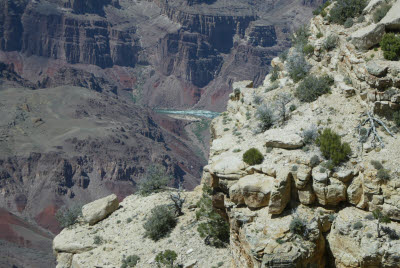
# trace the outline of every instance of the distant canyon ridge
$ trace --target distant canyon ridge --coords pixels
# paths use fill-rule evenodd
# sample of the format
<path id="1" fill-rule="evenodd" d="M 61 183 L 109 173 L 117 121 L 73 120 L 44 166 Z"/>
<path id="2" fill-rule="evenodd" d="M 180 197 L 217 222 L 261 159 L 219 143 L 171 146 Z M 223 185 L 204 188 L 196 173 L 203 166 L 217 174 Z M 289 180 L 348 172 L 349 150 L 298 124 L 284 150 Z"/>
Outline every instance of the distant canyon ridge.
<path id="1" fill-rule="evenodd" d="M 108 87 L 112 90 L 133 93 L 134 100 L 138 103 L 152 107 L 177 109 L 196 107 L 216 111 L 223 111 L 233 82 L 243 80 L 253 80 L 256 86 L 260 84 L 268 71 L 270 60 L 290 45 L 290 31 L 309 21 L 313 9 L 324 0 L 152 0 L 42 0 L 38 1 L 18 0 L 11 1 L 3 0 L 0 3 L 0 60 L 8 64 L 12 63 L 16 72 L 40 88 L 66 84 L 82 86 L 98 90 Z"/>

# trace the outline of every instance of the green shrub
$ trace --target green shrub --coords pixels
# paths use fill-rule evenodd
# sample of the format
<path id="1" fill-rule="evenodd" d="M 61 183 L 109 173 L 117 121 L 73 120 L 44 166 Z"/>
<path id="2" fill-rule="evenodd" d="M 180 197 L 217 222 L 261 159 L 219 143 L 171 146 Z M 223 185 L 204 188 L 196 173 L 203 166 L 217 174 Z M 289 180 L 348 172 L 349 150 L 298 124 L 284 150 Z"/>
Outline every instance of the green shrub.
<path id="1" fill-rule="evenodd" d="M 263 132 L 267 130 L 271 127 L 273 126 L 275 120 L 274 117 L 273 110 L 269 108 L 266 104 L 265 104 L 258 106 L 256 113 L 256 117 L 259 121 L 259 126 L 258 126 L 261 132 Z"/>
<path id="2" fill-rule="evenodd" d="M 376 160 L 371 160 L 371 164 L 373 165 L 376 170 L 378 170 L 383 169 L 383 165 L 381 164 L 382 163 Z"/>
<path id="3" fill-rule="evenodd" d="M 303 48 L 308 42 L 308 38 L 311 34 L 310 33 L 309 27 L 305 25 L 302 25 L 293 33 L 291 37 L 292 45 L 294 47 L 299 47 Z"/>
<path id="4" fill-rule="evenodd" d="M 94 244 L 98 245 L 102 244 L 102 238 L 99 236 L 95 236 L 94 239 Z"/>
<path id="5" fill-rule="evenodd" d="M 334 34 L 330 34 L 324 41 L 323 46 L 326 51 L 330 51 L 336 48 L 338 41 L 338 36 Z"/>
<path id="6" fill-rule="evenodd" d="M 383 168 L 381 169 L 379 169 L 377 173 L 377 177 L 380 179 L 385 180 L 385 181 L 390 180 L 390 175 L 389 171 Z"/>
<path id="7" fill-rule="evenodd" d="M 173 230 L 177 223 L 177 219 L 174 212 L 169 206 L 165 205 L 159 205 L 151 210 L 151 214 L 143 226 L 145 230 L 145 236 L 150 238 L 155 241 L 157 241 L 162 238 L 166 236 Z"/>
<path id="8" fill-rule="evenodd" d="M 286 50 L 282 51 L 279 55 L 279 59 L 283 62 L 287 60 L 288 55 L 289 51 L 287 48 Z"/>
<path id="9" fill-rule="evenodd" d="M 354 21 L 353 18 L 349 18 L 345 21 L 344 26 L 346 28 L 350 28 L 354 25 Z"/>
<path id="10" fill-rule="evenodd" d="M 327 127 L 317 139 L 316 142 L 320 149 L 324 157 L 332 161 L 335 166 L 347 160 L 351 152 L 350 144 L 341 142 L 341 137 L 330 129 Z"/>
<path id="11" fill-rule="evenodd" d="M 318 15 L 322 15 L 325 11 L 325 15 L 326 13 L 325 8 L 329 6 L 331 3 L 331 1 L 326 1 L 325 3 L 321 5 L 316 9 L 313 11 L 313 15 L 317 16 Z M 324 15 L 323 17 L 325 17 Z"/>
<path id="12" fill-rule="evenodd" d="M 293 53 L 289 55 L 286 66 L 290 78 L 295 82 L 297 82 L 301 80 L 305 77 L 306 77 L 311 67 L 306 60 L 303 53 L 296 51 L 293 52 Z"/>
<path id="13" fill-rule="evenodd" d="M 399 127 L 400 127 L 400 111 L 397 111 L 393 113 L 393 120 L 396 126 Z"/>
<path id="14" fill-rule="evenodd" d="M 154 164 L 149 166 L 144 177 L 145 178 L 142 178 L 138 184 L 138 193 L 141 195 L 146 196 L 152 193 L 157 192 L 158 192 L 164 187 L 172 180 L 172 176 L 167 173 L 166 174 L 166 169 L 162 166 L 158 164 Z"/>
<path id="15" fill-rule="evenodd" d="M 316 36 L 318 39 L 322 38 L 323 37 L 323 33 L 319 31 Z"/>
<path id="16" fill-rule="evenodd" d="M 310 160 L 310 165 L 313 167 L 315 167 L 319 165 L 320 163 L 320 159 L 317 155 L 313 155 L 311 159 Z"/>
<path id="17" fill-rule="evenodd" d="M 209 187 L 203 187 L 203 194 L 201 199 L 197 204 L 198 209 L 196 212 L 196 220 L 201 221 L 199 224 L 197 230 L 202 238 L 205 238 L 205 243 L 218 248 L 225 247 L 229 244 L 229 226 L 228 222 L 219 215 L 214 209 L 212 205 L 212 200 L 210 196 L 211 192 L 209 191 Z"/>
<path id="18" fill-rule="evenodd" d="M 367 4 L 367 0 L 337 0 L 334 7 L 332 8 L 330 12 L 329 21 L 335 23 L 340 24 L 344 24 L 348 18 L 354 18 L 362 13 Z"/>
<path id="19" fill-rule="evenodd" d="M 272 82 L 276 81 L 279 77 L 280 68 L 278 66 L 274 66 L 272 69 L 271 73 L 271 77 L 270 79 Z"/>
<path id="20" fill-rule="evenodd" d="M 303 237 L 306 237 L 308 232 L 307 223 L 302 219 L 296 216 L 291 221 L 289 227 L 291 233 L 294 234 L 299 235 Z"/>
<path id="21" fill-rule="evenodd" d="M 333 83 L 330 77 L 328 76 L 317 77 L 313 75 L 309 75 L 300 83 L 296 89 L 295 94 L 296 97 L 302 102 L 312 102 L 316 100 L 321 96 L 325 94 L 330 92 L 331 86 Z"/>
<path id="22" fill-rule="evenodd" d="M 135 267 L 140 260 L 140 257 L 136 255 L 131 255 L 127 257 L 122 260 L 122 263 L 121 268 Z"/>
<path id="23" fill-rule="evenodd" d="M 156 256 L 155 261 L 156 262 L 158 267 L 162 267 L 163 266 L 169 268 L 174 268 L 179 266 L 174 266 L 174 262 L 175 262 L 177 258 L 177 254 L 175 251 L 171 250 L 166 250 L 162 252 L 161 252 Z"/>
<path id="24" fill-rule="evenodd" d="M 291 171 L 296 172 L 297 172 L 298 168 L 298 166 L 297 165 L 293 165 L 291 169 Z"/>
<path id="25" fill-rule="evenodd" d="M 380 43 L 381 49 L 383 50 L 384 54 L 384 58 L 392 61 L 399 60 L 400 56 L 400 37 L 396 35 L 393 33 L 385 33 Z"/>
<path id="26" fill-rule="evenodd" d="M 248 150 L 243 154 L 243 161 L 248 164 L 251 165 L 255 165 L 260 164 L 263 162 L 264 158 L 260 151 L 259 150 L 255 148 L 252 148 Z"/>
<path id="27" fill-rule="evenodd" d="M 318 135 L 317 130 L 313 125 L 312 127 L 311 127 L 307 129 L 303 130 L 302 134 L 304 143 L 306 144 L 310 144 L 314 142 Z"/>
<path id="28" fill-rule="evenodd" d="M 321 173 L 325 173 L 326 172 L 326 168 L 324 167 L 320 167 L 319 172 Z"/>
<path id="29" fill-rule="evenodd" d="M 312 55 L 314 52 L 314 48 L 315 50 L 314 46 L 313 46 L 310 44 L 306 44 L 303 48 L 303 53 L 308 56 Z"/>
<path id="30" fill-rule="evenodd" d="M 62 228 L 65 228 L 70 226 L 76 223 L 78 217 L 82 215 L 82 206 L 78 205 L 77 205 L 70 208 L 64 207 L 61 208 L 56 212 L 55 217 L 58 222 Z"/>
<path id="31" fill-rule="evenodd" d="M 295 104 L 291 104 L 289 108 L 289 111 L 292 112 L 296 110 L 297 108 Z"/>
<path id="32" fill-rule="evenodd" d="M 253 97 L 253 101 L 256 105 L 260 105 L 263 101 L 263 98 L 259 95 L 254 95 Z"/>
<path id="33" fill-rule="evenodd" d="M 365 21 L 365 16 L 363 15 L 359 16 L 357 19 L 357 23 L 361 23 Z"/>
<path id="34" fill-rule="evenodd" d="M 382 5 L 374 12 L 373 17 L 375 23 L 377 23 L 383 19 L 391 8 L 392 6 L 392 5 L 385 3 Z"/>
<path id="35" fill-rule="evenodd" d="M 357 230 L 361 229 L 363 226 L 363 224 L 359 221 L 353 224 L 353 228 Z"/>

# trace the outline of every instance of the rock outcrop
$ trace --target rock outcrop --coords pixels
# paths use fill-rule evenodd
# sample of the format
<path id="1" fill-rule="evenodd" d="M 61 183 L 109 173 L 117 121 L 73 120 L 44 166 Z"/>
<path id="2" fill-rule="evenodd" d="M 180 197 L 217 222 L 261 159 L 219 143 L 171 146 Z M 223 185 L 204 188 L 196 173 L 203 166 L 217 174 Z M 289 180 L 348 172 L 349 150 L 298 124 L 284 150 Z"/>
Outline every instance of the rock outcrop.
<path id="1" fill-rule="evenodd" d="M 267 75 L 262 86 L 254 89 L 248 86 L 251 81 L 233 83 L 234 90 L 228 103 L 227 111 L 213 121 L 211 128 L 212 138 L 209 163 L 204 170 L 203 181 L 215 190 L 215 208 L 226 213 L 231 230 L 232 267 L 398 267 L 400 262 L 399 243 L 400 227 L 399 222 L 399 196 L 398 149 L 400 145 L 397 128 L 375 129 L 384 142 L 384 146 L 369 138 L 362 139 L 357 126 L 368 128 L 367 124 L 361 125 L 367 118 L 366 112 L 373 113 L 385 126 L 393 126 L 390 120 L 394 112 L 400 109 L 397 96 L 400 90 L 398 62 L 384 60 L 382 50 L 376 48 L 385 33 L 396 28 L 396 17 L 399 12 L 397 1 L 384 19 L 377 24 L 372 23 L 371 13 L 382 5 L 385 1 L 376 1 L 368 6 L 364 13 L 366 21 L 357 23 L 348 28 L 330 23 L 320 16 L 311 19 L 309 43 L 316 48 L 307 58 L 312 74 L 319 75 L 328 74 L 335 80 L 330 94 L 322 96 L 310 103 L 298 101 L 295 97 L 297 85 L 288 75 L 288 62 L 277 58 L 273 59 L 271 65 L 279 67 L 277 82 L 271 81 L 271 75 Z M 330 128 L 339 134 L 342 140 L 350 144 L 352 151 L 348 161 L 334 168 L 329 167 L 317 144 L 312 141 L 324 128 Z M 275 124 L 264 132 L 259 131 L 257 113 L 260 105 L 272 107 Z M 242 161 L 243 153 L 251 148 L 257 148 L 265 158 L 261 164 L 250 166 Z M 284 93 L 293 97 L 285 104 L 293 110 L 283 119 L 278 101 Z M 331 51 L 322 50 L 324 39 L 331 35 L 337 36 L 337 44 Z M 391 223 L 378 222 L 379 213 L 390 219 Z M 289 58 L 295 49 L 291 48 Z"/>

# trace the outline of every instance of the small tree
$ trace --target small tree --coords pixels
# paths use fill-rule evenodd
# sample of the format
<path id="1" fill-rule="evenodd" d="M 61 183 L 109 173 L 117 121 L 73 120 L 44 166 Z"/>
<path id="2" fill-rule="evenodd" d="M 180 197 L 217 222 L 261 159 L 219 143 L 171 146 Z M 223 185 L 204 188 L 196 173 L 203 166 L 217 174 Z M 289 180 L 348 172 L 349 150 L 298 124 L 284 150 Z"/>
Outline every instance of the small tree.
<path id="1" fill-rule="evenodd" d="M 66 228 L 76 223 L 78 217 L 82 215 L 82 206 L 80 205 L 76 205 L 69 208 L 65 207 L 60 208 L 56 213 L 55 216 L 56 219 L 62 228 Z"/>
<path id="2" fill-rule="evenodd" d="M 305 77 L 306 77 L 311 67 L 308 63 L 304 56 L 305 55 L 301 52 L 295 51 L 294 52 L 290 54 L 287 60 L 286 67 L 290 77 L 294 82 L 297 82 L 301 80 Z"/>
<path id="3" fill-rule="evenodd" d="M 214 209 L 212 205 L 212 200 L 210 196 L 211 192 L 210 188 L 203 185 L 203 193 L 202 197 L 197 204 L 198 208 L 196 212 L 196 220 L 201 221 L 199 224 L 197 230 L 199 233 L 200 237 L 204 238 L 205 244 L 213 246 L 219 248 L 226 247 L 229 242 L 229 226 L 228 222 L 219 215 Z"/>
<path id="4" fill-rule="evenodd" d="M 287 93 L 279 93 L 276 98 L 276 106 L 279 113 L 280 117 L 284 123 L 287 119 L 287 110 L 286 108 L 287 104 L 291 102 L 293 98 L 292 98 L 291 94 Z"/>
<path id="5" fill-rule="evenodd" d="M 312 75 L 308 75 L 304 80 L 300 82 L 295 92 L 295 96 L 302 102 L 312 102 L 317 100 L 321 96 L 330 92 L 333 82 L 330 77 L 326 75 L 319 77 Z"/>
<path id="6" fill-rule="evenodd" d="M 171 250 L 166 250 L 162 252 L 161 252 L 156 256 L 155 260 L 157 264 L 157 267 L 161 267 L 163 266 L 167 268 L 174 268 L 179 266 L 174 266 L 174 262 L 175 262 L 177 258 L 177 254 L 175 251 Z"/>
<path id="7" fill-rule="evenodd" d="M 380 209 L 375 209 L 372 213 L 374 218 L 377 220 L 377 230 L 378 238 L 382 237 L 381 236 L 380 231 L 380 224 L 383 223 L 389 223 L 391 222 L 390 218 L 383 214 Z"/>
<path id="8" fill-rule="evenodd" d="M 148 219 L 143 226 L 145 230 L 145 236 L 150 238 L 155 241 L 157 241 L 166 236 L 173 230 L 177 223 L 177 219 L 174 212 L 166 205 L 159 205 L 151 210 L 151 214 Z"/>
<path id="9" fill-rule="evenodd" d="M 163 187 L 164 187 L 172 180 L 172 176 L 167 173 L 164 167 L 158 164 L 153 164 L 155 165 L 150 165 L 146 172 L 145 177 L 141 179 L 138 185 L 138 190 L 139 194 L 146 196 L 152 193 L 160 191 Z"/>
<path id="10" fill-rule="evenodd" d="M 393 33 L 385 33 L 380 43 L 380 45 L 384 53 L 384 58 L 392 61 L 399 60 L 400 56 L 400 37 L 396 35 Z"/>
<path id="11" fill-rule="evenodd" d="M 176 194 L 171 193 L 170 196 L 170 198 L 173 203 L 173 205 L 175 209 L 175 214 L 176 216 L 180 216 L 183 215 L 182 209 L 183 207 L 184 201 L 185 203 L 185 198 L 182 198 L 181 195 L 182 190 L 182 186 L 180 183 L 179 186 L 178 190 Z"/>
<path id="12" fill-rule="evenodd" d="M 348 18 L 354 18 L 362 13 L 367 4 L 367 0 L 337 0 L 334 6 L 330 11 L 329 21 L 334 23 L 343 24 L 345 23 Z"/>
<path id="13" fill-rule="evenodd" d="M 264 132 L 274 125 L 274 115 L 272 110 L 265 104 L 261 104 L 257 109 L 256 113 L 256 117 L 259 121 L 259 125 L 258 126 L 261 132 Z"/>

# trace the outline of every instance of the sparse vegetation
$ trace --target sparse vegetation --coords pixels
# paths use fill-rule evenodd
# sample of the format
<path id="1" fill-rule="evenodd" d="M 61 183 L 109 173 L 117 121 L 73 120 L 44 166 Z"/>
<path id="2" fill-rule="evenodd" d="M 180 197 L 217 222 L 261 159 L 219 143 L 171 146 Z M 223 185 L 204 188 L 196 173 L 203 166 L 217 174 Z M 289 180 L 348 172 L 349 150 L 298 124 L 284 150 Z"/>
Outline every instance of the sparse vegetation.
<path id="1" fill-rule="evenodd" d="M 70 208 L 64 207 L 61 208 L 56 212 L 55 217 L 58 222 L 62 228 L 66 228 L 76 223 L 78 217 L 82 215 L 82 206 L 78 205 L 77 205 Z"/>
<path id="2" fill-rule="evenodd" d="M 164 187 L 172 180 L 172 176 L 167 173 L 164 167 L 158 164 L 153 164 L 155 165 L 150 165 L 146 172 L 145 176 L 142 178 L 138 184 L 138 193 L 141 195 L 146 196 L 152 193 L 159 192 Z"/>
<path id="3" fill-rule="evenodd" d="M 354 18 L 361 14 L 367 4 L 367 0 L 337 0 L 334 7 L 330 10 L 329 17 L 329 21 L 335 23 L 340 24 L 344 24 L 348 18 Z"/>
<path id="4" fill-rule="evenodd" d="M 253 100 L 254 104 L 259 105 L 263 102 L 263 98 L 259 95 L 255 94 L 253 97 Z"/>
<path id="5" fill-rule="evenodd" d="M 395 61 L 399 60 L 400 56 L 400 37 L 397 35 L 393 33 L 385 33 L 380 43 L 381 49 L 383 50 L 384 54 L 384 58 L 388 60 Z"/>
<path id="6" fill-rule="evenodd" d="M 291 102 L 293 98 L 292 97 L 289 93 L 285 93 L 281 92 L 276 96 L 276 100 L 275 104 L 278 111 L 280 117 L 283 122 L 285 122 L 287 119 L 287 110 L 286 106 Z"/>
<path id="7" fill-rule="evenodd" d="M 174 264 L 177 258 L 177 254 L 175 251 L 171 250 L 165 250 L 165 251 L 158 253 L 155 259 L 156 264 L 157 262 L 157 267 L 176 268 L 180 267 L 179 266 Z"/>
<path id="8" fill-rule="evenodd" d="M 393 6 L 387 3 L 384 3 L 374 12 L 373 17 L 375 23 L 377 23 L 383 19 L 391 8 Z"/>
<path id="9" fill-rule="evenodd" d="M 325 94 L 330 92 L 331 87 L 333 83 L 332 79 L 328 76 L 326 75 L 321 77 L 317 77 L 313 75 L 309 75 L 300 83 L 296 89 L 295 94 L 296 97 L 302 102 L 312 102 L 316 100 L 321 96 Z"/>
<path id="10" fill-rule="evenodd" d="M 400 111 L 397 111 L 393 113 L 393 120 L 396 126 L 399 127 L 400 127 Z"/>
<path id="11" fill-rule="evenodd" d="M 313 15 L 318 16 L 316 15 L 321 15 L 323 17 L 327 16 L 326 15 L 326 10 L 325 12 L 326 7 L 328 7 L 331 3 L 331 1 L 326 1 L 326 2 L 318 7 L 318 8 L 313 11 Z"/>
<path id="12" fill-rule="evenodd" d="M 308 235 L 308 230 L 306 221 L 297 216 L 295 216 L 291 221 L 289 227 L 291 233 L 294 234 L 299 235 L 302 237 L 306 238 Z"/>
<path id="13" fill-rule="evenodd" d="M 95 236 L 94 239 L 94 244 L 98 245 L 102 244 L 102 238 L 99 236 Z"/>
<path id="14" fill-rule="evenodd" d="M 335 166 L 347 160 L 351 152 L 350 144 L 341 142 L 341 137 L 330 129 L 331 128 L 326 128 L 319 136 L 316 140 L 317 145 L 319 146 L 322 153 L 325 158 L 331 160 Z"/>
<path id="15" fill-rule="evenodd" d="M 140 257 L 136 255 L 131 255 L 124 258 L 123 257 L 121 268 L 135 267 L 140 260 Z"/>
<path id="16" fill-rule="evenodd" d="M 319 31 L 316 36 L 318 39 L 322 38 L 323 37 L 323 33 Z"/>
<path id="17" fill-rule="evenodd" d="M 323 46 L 326 51 L 330 51 L 336 48 L 338 41 L 338 36 L 334 34 L 329 34 L 331 35 L 327 36 L 323 43 Z"/>
<path id="18" fill-rule="evenodd" d="M 361 229 L 363 226 L 362 222 L 358 221 L 353 224 L 353 228 L 357 230 Z"/>
<path id="19" fill-rule="evenodd" d="M 283 62 L 285 62 L 286 61 L 288 56 L 289 50 L 285 50 L 280 54 L 279 55 L 279 59 Z"/>
<path id="20" fill-rule="evenodd" d="M 378 238 L 380 238 L 381 237 L 380 228 L 381 227 L 380 224 L 385 223 L 390 223 L 391 221 L 389 217 L 383 214 L 381 210 L 379 209 L 377 209 L 372 212 L 373 217 L 377 220 L 377 230 Z"/>
<path id="21" fill-rule="evenodd" d="M 371 160 L 371 163 L 373 167 L 377 170 L 383 169 L 383 167 L 382 163 L 376 160 Z"/>
<path id="22" fill-rule="evenodd" d="M 314 48 L 315 50 L 314 46 L 313 46 L 310 44 L 306 44 L 303 48 L 303 53 L 308 56 L 312 55 L 314 52 Z"/>
<path id="23" fill-rule="evenodd" d="M 305 77 L 306 77 L 311 67 L 305 58 L 303 53 L 296 51 L 289 55 L 286 66 L 290 78 L 295 82 L 297 82 L 301 80 Z"/>
<path id="24" fill-rule="evenodd" d="M 310 160 L 310 165 L 313 167 L 315 167 L 319 165 L 320 163 L 320 159 L 317 155 L 313 155 Z"/>
<path id="25" fill-rule="evenodd" d="M 385 180 L 386 181 L 390 179 L 390 174 L 388 170 L 386 169 L 382 169 L 384 168 L 380 169 L 379 169 L 377 173 L 377 177 L 382 180 Z"/>
<path id="26" fill-rule="evenodd" d="M 258 127 L 261 132 L 264 132 L 273 126 L 275 120 L 274 117 L 273 110 L 269 108 L 266 104 L 262 104 L 257 108 L 256 115 L 257 120 L 258 118 L 259 123 Z"/>
<path id="27" fill-rule="evenodd" d="M 273 82 L 277 80 L 279 77 L 279 72 L 281 71 L 279 67 L 277 66 L 275 66 L 272 68 L 270 80 Z"/>
<path id="28" fill-rule="evenodd" d="M 248 164 L 251 165 L 255 165 L 260 164 L 263 162 L 264 158 L 260 151 L 259 150 L 255 148 L 252 148 L 248 150 L 243 154 L 243 161 Z"/>
<path id="29" fill-rule="evenodd" d="M 350 28 L 354 25 L 354 21 L 353 18 L 349 18 L 345 21 L 344 26 L 346 28 Z"/>
<path id="30" fill-rule="evenodd" d="M 303 50 L 304 46 L 308 43 L 308 38 L 311 34 L 310 33 L 309 27 L 306 25 L 302 25 L 293 33 L 291 37 L 292 45 L 294 47 L 296 47 L 302 50 Z"/>
<path id="31" fill-rule="evenodd" d="M 146 221 L 143 226 L 145 230 L 145 236 L 150 238 L 155 241 L 157 241 L 166 236 L 173 230 L 177 223 L 177 219 L 174 213 L 170 207 L 166 205 L 159 205 L 151 210 L 151 214 Z"/>
<path id="32" fill-rule="evenodd" d="M 210 195 L 212 192 L 210 187 L 203 185 L 203 194 L 201 199 L 197 204 L 198 209 L 196 212 L 196 219 L 200 222 L 197 229 L 201 237 L 205 239 L 205 244 L 213 246 L 218 248 L 225 247 L 229 244 L 229 226 L 228 222 L 224 219 L 213 209 L 212 202 Z"/>
<path id="33" fill-rule="evenodd" d="M 307 144 L 311 144 L 315 141 L 318 136 L 318 134 L 317 130 L 315 126 L 311 126 L 310 128 L 303 130 L 302 134 L 304 143 Z"/>

